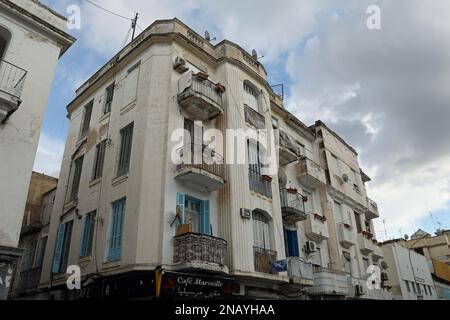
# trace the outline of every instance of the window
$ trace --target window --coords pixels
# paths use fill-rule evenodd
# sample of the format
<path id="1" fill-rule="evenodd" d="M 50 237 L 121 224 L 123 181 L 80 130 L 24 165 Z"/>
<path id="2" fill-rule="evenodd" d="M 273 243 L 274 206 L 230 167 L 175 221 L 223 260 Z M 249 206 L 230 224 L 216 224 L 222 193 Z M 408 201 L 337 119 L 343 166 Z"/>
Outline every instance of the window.
<path id="1" fill-rule="evenodd" d="M 117 201 L 112 204 L 112 211 L 110 227 L 108 243 L 108 253 L 107 260 L 108 262 L 120 260 L 121 258 L 122 237 L 125 211 L 126 199 L 124 198 Z"/>
<path id="2" fill-rule="evenodd" d="M 362 233 L 362 229 L 361 222 L 360 214 L 356 212 L 354 212 L 355 219 L 357 230 L 358 233 Z"/>
<path id="3" fill-rule="evenodd" d="M 115 83 L 114 81 L 111 85 L 106 88 L 105 100 L 104 113 L 105 114 L 111 112 L 111 108 L 114 95 Z"/>
<path id="4" fill-rule="evenodd" d="M 87 134 L 89 130 L 90 122 L 92 113 L 93 105 L 94 101 L 93 100 L 87 104 L 84 109 L 84 112 L 82 124 L 80 136 L 80 139 L 85 137 Z"/>
<path id="5" fill-rule="evenodd" d="M 244 104 L 248 106 L 252 109 L 256 111 L 260 112 L 258 105 L 258 91 L 256 87 L 252 85 L 249 81 L 244 81 L 243 87 L 244 91 Z"/>
<path id="6" fill-rule="evenodd" d="M 72 182 L 71 180 L 70 186 L 69 201 L 72 201 L 78 198 L 78 195 L 80 182 L 82 170 L 83 162 L 84 157 L 82 156 L 74 160 L 73 167 Z"/>
<path id="7" fill-rule="evenodd" d="M 94 211 L 86 215 L 85 220 L 83 233 L 80 252 L 80 257 L 85 257 L 90 256 L 92 252 L 93 239 L 95 232 L 95 230 L 96 212 Z"/>
<path id="8" fill-rule="evenodd" d="M 257 142 L 248 140 L 248 145 L 247 143 L 248 151 L 249 175 L 249 185 L 251 190 L 268 197 L 272 197 L 272 185 L 270 181 L 264 180 L 262 174 L 262 170 L 264 167 L 263 161 L 264 157 L 264 152 L 262 146 Z"/>
<path id="9" fill-rule="evenodd" d="M 133 130 L 134 124 L 132 123 L 120 130 L 121 140 L 118 167 L 117 176 L 121 176 L 127 174 L 129 171 L 130 162 L 132 146 Z"/>
<path id="10" fill-rule="evenodd" d="M 58 230 L 54 256 L 53 262 L 52 273 L 63 273 L 66 271 L 68 262 L 71 239 L 72 231 L 73 221 L 68 221 L 70 222 L 60 224 Z"/>
<path id="11" fill-rule="evenodd" d="M 344 270 L 346 273 L 351 275 L 352 273 L 351 257 L 351 253 L 347 251 L 344 251 L 342 252 L 343 256 L 343 264 Z"/>
<path id="12" fill-rule="evenodd" d="M 269 220 L 264 213 L 257 211 L 253 211 L 253 228 L 254 242 L 254 246 L 258 248 L 271 250 L 271 243 L 269 229 Z"/>
<path id="13" fill-rule="evenodd" d="M 47 242 L 48 237 L 46 236 L 44 237 L 42 237 L 39 243 L 39 247 L 38 252 L 36 259 L 35 267 L 38 268 L 42 268 L 44 258 Z"/>
<path id="14" fill-rule="evenodd" d="M 296 145 L 298 152 L 299 155 L 302 156 L 306 156 L 306 152 L 305 145 L 304 145 L 301 143 L 297 141 L 296 140 Z"/>
<path id="15" fill-rule="evenodd" d="M 413 282 L 411 282 L 411 285 L 414 293 L 416 294 L 417 293 L 415 283 Z"/>
<path id="16" fill-rule="evenodd" d="M 284 235 L 285 245 L 286 257 L 299 257 L 300 255 L 299 249 L 298 238 L 297 230 L 291 230 L 284 227 Z"/>
<path id="17" fill-rule="evenodd" d="M 411 287 L 410 289 L 409 281 L 405 280 L 406 286 L 408 292 L 411 292 Z"/>
<path id="18" fill-rule="evenodd" d="M 107 140 L 103 140 L 103 141 L 99 143 L 96 147 L 96 151 L 93 170 L 92 179 L 93 180 L 95 180 L 101 178 L 102 174 L 105 155 Z"/>
<path id="19" fill-rule="evenodd" d="M 5 55 L 8 44 L 11 38 L 11 34 L 7 29 L 0 26 L 0 59 L 4 59 L 3 58 Z"/>
<path id="20" fill-rule="evenodd" d="M 183 224 L 191 224 L 193 232 L 208 235 L 212 235 L 211 219 L 210 214 L 210 200 L 199 200 L 195 198 L 188 196 L 183 193 L 177 193 L 177 205 L 180 207 L 182 215 L 181 220 Z"/>
<path id="21" fill-rule="evenodd" d="M 314 200 L 313 193 L 304 189 L 303 190 L 303 195 L 307 197 L 308 199 L 308 201 L 304 202 L 305 213 L 310 214 L 315 213 L 314 210 Z"/>
<path id="22" fill-rule="evenodd" d="M 366 274 L 367 272 L 368 267 L 369 269 L 369 260 L 368 258 L 364 258 L 363 256 L 362 261 L 363 259 L 363 265 L 364 271 L 363 269 L 363 274 Z"/>
<path id="23" fill-rule="evenodd" d="M 35 255 L 36 254 L 37 240 L 33 240 L 33 241 L 28 242 L 22 262 L 22 266 L 21 266 L 23 271 L 27 270 L 31 270 L 33 267 Z"/>
<path id="24" fill-rule="evenodd" d="M 417 292 L 420 296 L 421 292 L 421 287 L 419 283 L 416 283 L 417 288 Z"/>

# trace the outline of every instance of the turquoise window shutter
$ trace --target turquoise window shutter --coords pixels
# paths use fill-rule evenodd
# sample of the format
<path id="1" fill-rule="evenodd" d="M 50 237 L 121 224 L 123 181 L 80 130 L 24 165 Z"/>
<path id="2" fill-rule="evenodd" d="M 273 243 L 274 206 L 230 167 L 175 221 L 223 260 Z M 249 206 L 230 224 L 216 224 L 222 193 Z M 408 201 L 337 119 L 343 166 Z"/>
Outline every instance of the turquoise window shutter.
<path id="1" fill-rule="evenodd" d="M 201 201 L 200 225 L 200 232 L 203 234 L 207 235 L 211 235 L 211 231 L 210 212 L 210 202 L 209 200 Z"/>
<path id="2" fill-rule="evenodd" d="M 182 218 L 182 224 L 185 224 L 185 194 L 180 192 L 180 193 L 177 194 L 177 206 L 180 207 L 181 211 L 181 216 L 182 214 L 181 220 Z M 178 220 L 177 219 L 176 225 L 179 226 L 180 224 Z"/>
<path id="3" fill-rule="evenodd" d="M 113 204 L 112 217 L 110 233 L 108 261 L 113 261 L 121 259 L 121 253 L 122 237 L 124 220 L 125 208 L 125 199 L 123 199 L 118 201 Z"/>
<path id="4" fill-rule="evenodd" d="M 53 273 L 59 273 L 60 271 L 61 257 L 64 239 L 65 233 L 65 229 L 66 225 L 62 223 L 61 223 L 58 229 L 57 238 L 54 255 L 52 270 Z"/>
<path id="5" fill-rule="evenodd" d="M 81 244 L 80 255 L 82 257 L 86 257 L 87 253 L 87 246 L 89 237 L 89 233 L 91 216 L 89 213 L 85 218 L 85 222 L 84 227 L 82 240 Z"/>

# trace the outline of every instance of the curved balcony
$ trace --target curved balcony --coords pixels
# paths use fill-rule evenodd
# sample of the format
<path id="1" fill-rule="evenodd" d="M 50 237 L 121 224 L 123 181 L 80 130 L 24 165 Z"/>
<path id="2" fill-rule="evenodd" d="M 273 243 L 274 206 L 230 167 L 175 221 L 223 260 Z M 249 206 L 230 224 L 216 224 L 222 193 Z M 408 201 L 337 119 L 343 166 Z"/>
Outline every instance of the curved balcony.
<path id="1" fill-rule="evenodd" d="M 305 209 L 304 200 L 302 196 L 296 191 L 298 190 L 292 189 L 280 188 L 280 192 L 281 208 L 283 218 L 286 222 L 291 223 L 302 221 L 307 219 L 307 214 L 306 216 Z"/>
<path id="2" fill-rule="evenodd" d="M 367 198 L 367 209 L 365 212 L 366 217 L 370 220 L 379 218 L 379 214 L 378 207 L 377 203 L 369 198 Z"/>
<path id="3" fill-rule="evenodd" d="M 354 236 L 353 229 L 350 225 L 343 223 L 341 223 L 337 225 L 338 239 L 342 247 L 347 248 L 347 249 L 354 245 L 356 241 Z"/>
<path id="4" fill-rule="evenodd" d="M 219 84 L 216 84 L 198 74 L 188 73 L 180 79 L 179 84 L 178 102 L 181 107 L 192 119 L 202 121 L 216 117 L 224 112 L 222 105 L 222 98 L 223 86 Z"/>
<path id="5" fill-rule="evenodd" d="M 227 256 L 227 241 L 223 239 L 214 237 L 208 235 L 193 233 L 187 233 L 174 237 L 174 243 L 173 270 L 190 270 L 194 269 L 199 270 L 204 270 L 213 272 L 228 273 Z"/>
<path id="6" fill-rule="evenodd" d="M 306 157 L 301 157 L 299 161 L 299 169 L 298 178 L 301 184 L 308 188 L 314 189 L 326 185 L 326 180 L 325 171 L 320 166 L 310 159 Z"/>
<path id="7" fill-rule="evenodd" d="M 374 250 L 374 243 L 373 243 L 371 235 L 367 232 L 362 232 L 364 233 L 359 233 L 357 237 L 358 237 L 358 242 L 359 248 L 362 253 L 367 255 L 368 254 L 372 253 Z"/>
<path id="8" fill-rule="evenodd" d="M 175 176 L 176 179 L 182 181 L 192 188 L 208 192 L 215 191 L 222 187 L 225 183 L 224 176 L 224 162 L 222 156 L 215 152 L 202 145 L 188 144 L 180 149 L 178 152 L 181 162 L 177 167 L 177 170 Z"/>
<path id="9" fill-rule="evenodd" d="M 305 262 L 302 258 L 296 257 L 288 257 L 287 259 L 288 271 L 288 275 L 291 281 L 296 284 L 303 286 L 310 286 L 314 285 L 313 265 L 309 262 Z"/>
<path id="10" fill-rule="evenodd" d="M 307 218 L 304 222 L 305 234 L 311 240 L 319 243 L 324 240 L 328 239 L 329 237 L 328 227 L 326 221 L 323 216 L 316 214 L 307 214 Z"/>
<path id="11" fill-rule="evenodd" d="M 27 71 L 4 60 L 0 60 L 0 124 L 4 123 L 19 107 L 21 103 L 21 95 L 27 73 Z"/>

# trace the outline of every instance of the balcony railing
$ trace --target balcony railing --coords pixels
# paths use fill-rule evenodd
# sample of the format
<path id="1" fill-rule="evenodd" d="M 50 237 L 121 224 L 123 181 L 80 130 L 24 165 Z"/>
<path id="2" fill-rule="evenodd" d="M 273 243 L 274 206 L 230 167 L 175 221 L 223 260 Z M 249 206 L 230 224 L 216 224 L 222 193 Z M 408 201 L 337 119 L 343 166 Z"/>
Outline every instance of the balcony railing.
<path id="1" fill-rule="evenodd" d="M 340 295 L 349 295 L 349 288 L 348 284 L 347 275 L 340 271 L 322 267 L 315 266 L 313 270 L 314 274 L 314 286 L 308 289 L 310 294 L 317 294 Z"/>
<path id="2" fill-rule="evenodd" d="M 254 247 L 254 257 L 255 271 L 258 272 L 266 273 L 270 274 L 274 273 L 272 269 L 272 265 L 274 261 L 276 261 L 277 257 L 277 253 L 278 252 L 258 247 Z"/>
<path id="3" fill-rule="evenodd" d="M 309 262 L 305 262 L 302 258 L 296 257 L 287 257 L 288 269 L 288 275 L 291 280 L 295 283 L 306 285 L 312 285 L 314 280 L 313 271 L 313 265 Z"/>
<path id="4" fill-rule="evenodd" d="M 301 157 L 299 161 L 299 174 L 298 178 L 303 185 L 309 188 L 315 188 L 326 185 L 326 177 L 325 172 L 321 166 L 310 159 L 306 157 Z"/>
<path id="5" fill-rule="evenodd" d="M 178 102 L 189 114 L 198 120 L 204 120 L 212 118 L 223 113 L 222 102 L 222 96 L 224 89 L 222 85 L 214 83 L 206 78 L 194 73 L 189 73 L 180 79 L 179 86 Z"/>
<path id="6" fill-rule="evenodd" d="M 178 150 L 178 152 L 181 162 L 177 167 L 177 178 L 181 180 L 188 180 L 205 188 L 209 191 L 214 191 L 224 185 L 224 161 L 222 156 L 216 152 L 203 145 L 189 144 Z"/>
<path id="7" fill-rule="evenodd" d="M 192 233 L 187 233 L 174 237 L 174 253 L 173 260 L 174 264 L 179 264 L 188 269 L 191 268 L 196 268 L 215 271 L 228 271 L 227 262 L 227 241 L 223 239 L 202 234 Z"/>
<path id="8" fill-rule="evenodd" d="M 305 205 L 304 201 L 303 196 L 299 194 L 296 190 L 292 189 L 280 188 L 280 195 L 282 211 L 283 218 L 288 221 L 292 222 L 296 222 L 304 220 L 307 218 L 305 211 Z"/>
<path id="9" fill-rule="evenodd" d="M 37 288 L 39 284 L 41 272 L 41 268 L 35 268 L 30 270 L 22 271 L 20 274 L 20 278 L 19 282 L 18 291 L 22 292 L 37 289 Z"/>
<path id="10" fill-rule="evenodd" d="M 27 73 L 27 71 L 19 67 L 4 60 L 0 60 L 0 90 L 16 98 L 20 98 L 21 94 L 24 84 Z"/>
<path id="11" fill-rule="evenodd" d="M 377 203 L 369 198 L 367 198 L 367 206 L 368 208 L 366 212 L 366 217 L 369 219 L 375 219 L 379 217 L 379 214 L 378 207 Z"/>

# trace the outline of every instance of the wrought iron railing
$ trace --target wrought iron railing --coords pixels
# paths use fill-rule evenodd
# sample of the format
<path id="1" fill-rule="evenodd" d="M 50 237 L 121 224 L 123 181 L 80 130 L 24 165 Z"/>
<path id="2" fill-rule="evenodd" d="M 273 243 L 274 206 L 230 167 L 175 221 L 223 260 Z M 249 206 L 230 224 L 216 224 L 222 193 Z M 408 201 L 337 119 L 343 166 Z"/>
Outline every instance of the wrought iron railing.
<path id="1" fill-rule="evenodd" d="M 304 201 L 303 196 L 298 193 L 297 191 L 289 189 L 284 188 L 280 188 L 281 207 L 284 208 L 293 208 L 299 211 L 304 212 L 305 212 L 305 205 Z"/>
<path id="2" fill-rule="evenodd" d="M 0 60 L 0 90 L 8 94 L 17 98 L 20 98 L 24 84 L 27 73 L 27 71 L 13 64 L 12 64 L 5 60 Z"/>
<path id="3" fill-rule="evenodd" d="M 227 241 L 223 239 L 202 234 L 192 233 L 188 233 L 174 237 L 174 258 L 173 256 L 174 263 L 193 262 L 197 262 L 214 263 L 223 266 L 227 266 Z"/>
<path id="4" fill-rule="evenodd" d="M 178 166 L 178 169 L 180 169 L 188 167 L 200 169 L 220 177 L 223 178 L 224 176 L 224 160 L 222 156 L 213 150 L 204 145 L 196 144 L 187 144 L 178 150 L 178 154 L 180 158 L 181 162 Z"/>
<path id="5" fill-rule="evenodd" d="M 20 291 L 25 291 L 37 289 L 37 288 L 39 284 L 41 272 L 41 268 L 35 268 L 30 270 L 22 271 L 20 274 L 20 279 L 18 289 Z"/>
<path id="6" fill-rule="evenodd" d="M 275 251 L 257 247 L 254 247 L 254 256 L 255 270 L 256 272 L 269 273 L 274 273 L 272 269 L 272 265 L 275 260 L 276 262 L 277 256 L 277 252 Z"/>

